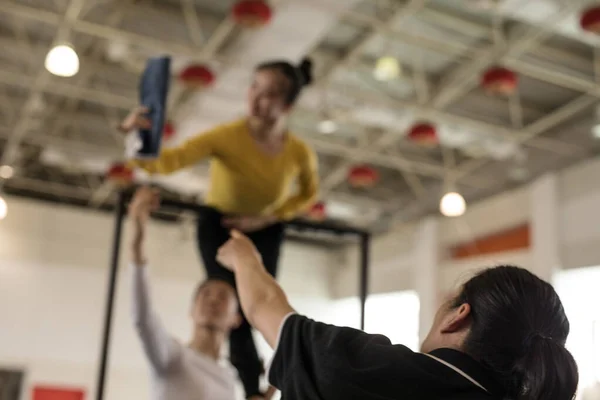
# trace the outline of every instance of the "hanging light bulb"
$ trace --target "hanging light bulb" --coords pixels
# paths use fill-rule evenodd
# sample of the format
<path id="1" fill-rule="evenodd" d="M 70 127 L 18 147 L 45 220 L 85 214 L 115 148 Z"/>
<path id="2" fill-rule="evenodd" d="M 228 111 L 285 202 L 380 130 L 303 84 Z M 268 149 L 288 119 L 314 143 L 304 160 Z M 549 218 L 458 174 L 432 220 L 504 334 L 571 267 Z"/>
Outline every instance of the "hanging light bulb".
<path id="1" fill-rule="evenodd" d="M 11 179 L 14 174 L 14 170 L 11 166 L 7 165 L 3 165 L 1 166 L 0 167 L 0 178 L 5 179 Z"/>
<path id="2" fill-rule="evenodd" d="M 399 76 L 401 72 L 401 68 L 399 63 L 397 59 L 393 57 L 389 56 L 385 56 L 378 59 L 373 73 L 375 78 L 380 81 L 389 81 L 395 79 Z"/>
<path id="3" fill-rule="evenodd" d="M 75 75 L 79 72 L 79 58 L 73 47 L 64 44 L 62 45 L 58 45 L 52 48 L 48 53 L 45 60 L 45 67 L 51 74 L 62 77 L 71 77 Z"/>
<path id="4" fill-rule="evenodd" d="M 3 197 L 0 196 L 0 220 L 2 220 L 7 216 L 8 210 L 7 204 Z"/>
<path id="5" fill-rule="evenodd" d="M 440 202 L 440 211 L 444 216 L 451 217 L 456 217 L 461 216 L 465 213 L 466 209 L 466 204 L 465 200 L 462 195 L 456 192 L 447 192 L 442 198 Z"/>
<path id="6" fill-rule="evenodd" d="M 600 139 L 600 106 L 598 106 L 595 113 L 596 115 L 596 119 L 595 117 L 596 122 L 594 126 L 592 127 L 591 131 L 592 137 L 596 139 Z"/>
<path id="7" fill-rule="evenodd" d="M 324 134 L 329 134 L 334 133 L 337 129 L 337 125 L 335 121 L 331 119 L 327 118 L 319 122 L 318 127 L 319 131 Z"/>

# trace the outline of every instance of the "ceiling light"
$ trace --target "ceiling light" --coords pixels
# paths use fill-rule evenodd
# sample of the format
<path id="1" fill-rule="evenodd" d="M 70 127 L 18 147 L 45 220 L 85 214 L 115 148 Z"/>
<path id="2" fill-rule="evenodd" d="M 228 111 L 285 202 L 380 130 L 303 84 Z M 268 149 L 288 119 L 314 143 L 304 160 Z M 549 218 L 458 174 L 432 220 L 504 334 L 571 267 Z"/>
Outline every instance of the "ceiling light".
<path id="1" fill-rule="evenodd" d="M 0 220 L 3 220 L 7 215 L 8 209 L 6 201 L 5 202 L 4 198 L 0 197 Z"/>
<path id="2" fill-rule="evenodd" d="M 592 129 L 592 136 L 596 139 L 600 139 L 600 124 L 596 124 Z"/>
<path id="3" fill-rule="evenodd" d="M 337 126 L 336 122 L 330 119 L 326 119 L 319 122 L 318 128 L 321 133 L 325 134 L 329 134 L 333 133 L 337 130 Z"/>
<path id="4" fill-rule="evenodd" d="M 45 68 L 52 74 L 62 77 L 71 77 L 77 74 L 79 70 L 79 57 L 73 48 L 68 45 L 59 45 L 52 48 L 48 53 L 45 60 Z"/>
<path id="5" fill-rule="evenodd" d="M 451 217 L 456 217 L 460 216 L 464 214 L 466 210 L 466 204 L 465 200 L 462 195 L 456 192 L 447 192 L 442 198 L 440 202 L 440 211 L 444 216 Z"/>
<path id="6" fill-rule="evenodd" d="M 397 59 L 393 57 L 387 56 L 378 59 L 373 73 L 375 78 L 380 81 L 387 81 L 395 79 L 400 75 L 401 69 L 400 65 Z"/>
<path id="7" fill-rule="evenodd" d="M 11 166 L 7 165 L 2 165 L 4 166 L 0 166 L 0 178 L 5 179 L 11 179 L 14 174 L 14 170 Z"/>

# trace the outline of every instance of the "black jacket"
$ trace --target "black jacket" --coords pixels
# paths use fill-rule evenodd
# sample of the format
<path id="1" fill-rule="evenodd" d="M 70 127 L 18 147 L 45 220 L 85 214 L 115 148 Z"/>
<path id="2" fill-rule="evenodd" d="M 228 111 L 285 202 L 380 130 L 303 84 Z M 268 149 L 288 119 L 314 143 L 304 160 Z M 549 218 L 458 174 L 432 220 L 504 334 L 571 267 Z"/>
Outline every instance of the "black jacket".
<path id="1" fill-rule="evenodd" d="M 468 355 L 452 349 L 438 349 L 429 354 L 416 353 L 401 345 L 392 345 L 385 336 L 368 334 L 354 329 L 338 327 L 316 322 L 299 315 L 291 315 L 283 324 L 278 345 L 269 372 L 269 382 L 282 391 L 282 400 L 397 400 L 401 399 L 416 400 L 441 399 L 448 400 L 472 400 L 503 399 L 502 389 L 491 373 Z"/>

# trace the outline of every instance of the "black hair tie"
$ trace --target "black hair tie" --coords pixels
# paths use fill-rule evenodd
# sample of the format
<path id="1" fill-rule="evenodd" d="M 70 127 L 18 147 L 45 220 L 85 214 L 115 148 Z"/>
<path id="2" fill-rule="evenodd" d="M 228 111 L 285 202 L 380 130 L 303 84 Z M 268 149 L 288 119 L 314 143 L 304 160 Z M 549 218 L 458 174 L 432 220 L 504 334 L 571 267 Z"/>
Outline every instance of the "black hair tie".
<path id="1" fill-rule="evenodd" d="M 525 341 L 526 348 L 530 346 L 534 340 L 539 339 L 543 340 L 544 341 L 553 341 L 553 339 L 551 336 L 547 336 L 539 332 L 535 332 L 531 334 L 530 334 Z"/>

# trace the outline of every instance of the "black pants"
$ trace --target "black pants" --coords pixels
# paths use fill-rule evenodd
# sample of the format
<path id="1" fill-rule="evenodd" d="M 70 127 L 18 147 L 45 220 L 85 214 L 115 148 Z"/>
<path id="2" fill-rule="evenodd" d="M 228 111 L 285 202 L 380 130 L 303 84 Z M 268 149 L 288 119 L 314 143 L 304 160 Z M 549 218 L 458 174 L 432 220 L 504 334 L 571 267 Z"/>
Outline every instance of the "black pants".
<path id="1" fill-rule="evenodd" d="M 217 249 L 229 239 L 229 230 L 222 226 L 223 213 L 211 208 L 207 208 L 199 215 L 197 235 L 200 254 L 208 277 L 222 279 L 236 287 L 233 273 L 221 266 L 216 260 Z M 264 369 L 258 354 L 252 335 L 251 327 L 244 316 L 243 321 L 239 328 L 231 332 L 230 339 L 230 354 L 231 362 L 237 370 L 244 387 L 247 397 L 260 394 L 259 385 L 259 378 Z M 261 255 L 266 269 L 272 276 L 276 276 L 278 261 L 281 247 L 284 237 L 284 224 L 276 224 L 247 235 L 252 241 Z"/>

